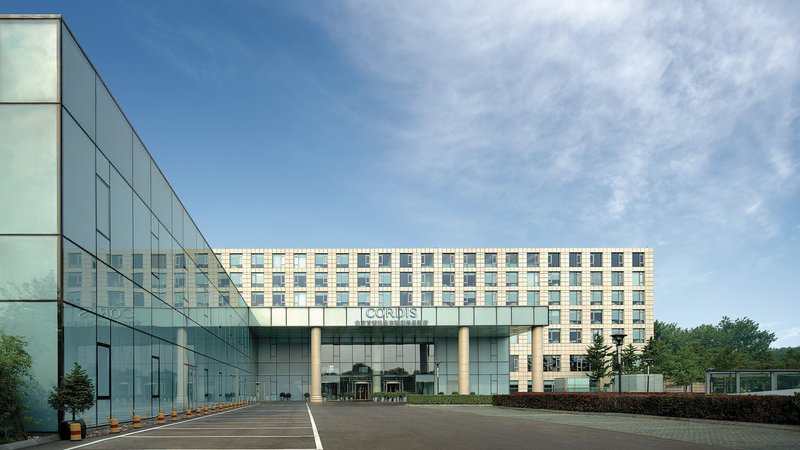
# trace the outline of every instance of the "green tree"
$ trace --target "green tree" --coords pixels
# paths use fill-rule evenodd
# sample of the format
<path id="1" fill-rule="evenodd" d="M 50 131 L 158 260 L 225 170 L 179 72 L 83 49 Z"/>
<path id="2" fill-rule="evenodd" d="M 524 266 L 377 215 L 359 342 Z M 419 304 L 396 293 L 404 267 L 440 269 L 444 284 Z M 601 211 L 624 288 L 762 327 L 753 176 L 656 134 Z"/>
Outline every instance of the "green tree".
<path id="1" fill-rule="evenodd" d="M 0 405 L 4 405 L 0 409 L 0 444 L 25 439 L 26 435 L 23 423 L 26 406 L 26 390 L 32 380 L 30 372 L 32 365 L 32 359 L 25 349 L 27 344 L 23 337 L 11 336 L 0 332 L 0 387 Z"/>
<path id="2" fill-rule="evenodd" d="M 693 343 L 680 349 L 668 364 L 665 372 L 665 376 L 678 386 L 683 386 L 685 391 L 687 386 L 695 382 L 702 381 L 706 370 L 701 350 L 698 344 Z"/>
<path id="3" fill-rule="evenodd" d="M 621 354 L 622 369 L 624 373 L 638 373 L 640 368 L 640 357 L 635 346 L 629 343 L 628 346 L 624 347 Z"/>
<path id="4" fill-rule="evenodd" d="M 72 371 L 64 377 L 58 387 L 52 392 L 48 398 L 48 402 L 51 407 L 60 411 L 67 411 L 71 413 L 73 421 L 76 420 L 76 416 L 94 406 L 94 387 L 92 382 L 85 370 L 76 362 L 73 367 Z"/>
<path id="5" fill-rule="evenodd" d="M 586 357 L 590 368 L 589 378 L 592 385 L 596 386 L 600 380 L 607 375 L 610 368 L 610 351 L 612 347 L 609 345 L 605 345 L 603 335 L 598 333 L 593 336 L 593 341 L 591 346 L 587 348 L 587 353 Z"/>

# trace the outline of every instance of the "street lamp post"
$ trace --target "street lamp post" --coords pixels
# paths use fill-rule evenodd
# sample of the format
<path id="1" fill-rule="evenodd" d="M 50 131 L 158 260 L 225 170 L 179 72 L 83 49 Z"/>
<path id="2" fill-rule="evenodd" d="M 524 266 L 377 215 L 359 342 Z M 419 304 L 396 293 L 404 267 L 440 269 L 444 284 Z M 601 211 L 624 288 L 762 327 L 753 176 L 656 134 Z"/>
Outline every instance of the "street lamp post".
<path id="1" fill-rule="evenodd" d="M 644 358 L 643 361 L 646 367 L 646 392 L 649 393 L 650 381 L 650 367 L 653 363 L 653 359 L 649 358 Z"/>
<path id="2" fill-rule="evenodd" d="M 258 381 L 255 382 L 257 390 L 256 401 L 259 401 L 260 399 L 260 382 Z"/>
<path id="3" fill-rule="evenodd" d="M 435 391 L 434 395 L 438 395 L 438 385 L 439 371 L 439 367 L 440 363 L 441 362 L 437 361 L 435 363 Z"/>
<path id="4" fill-rule="evenodd" d="M 618 374 L 617 378 L 618 386 L 618 393 L 622 393 L 621 377 L 622 377 L 621 351 L 621 347 L 624 339 L 627 335 L 623 333 L 613 334 L 612 333 L 611 337 L 614 341 L 616 345 L 617 349 L 617 356 Z"/>

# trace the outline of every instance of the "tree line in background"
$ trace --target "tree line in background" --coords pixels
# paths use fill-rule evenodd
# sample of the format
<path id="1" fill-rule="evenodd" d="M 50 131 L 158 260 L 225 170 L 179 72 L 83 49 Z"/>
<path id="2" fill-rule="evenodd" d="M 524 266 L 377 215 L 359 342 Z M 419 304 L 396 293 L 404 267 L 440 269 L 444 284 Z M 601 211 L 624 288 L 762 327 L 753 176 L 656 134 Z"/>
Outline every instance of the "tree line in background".
<path id="1" fill-rule="evenodd" d="M 623 373 L 644 373 L 649 366 L 650 372 L 664 374 L 665 380 L 679 386 L 687 386 L 695 382 L 703 382 L 706 370 L 783 369 L 800 369 L 800 347 L 790 347 L 770 349 L 770 345 L 776 340 L 774 333 L 760 329 L 759 324 L 748 318 L 732 320 L 726 316 L 716 325 L 705 324 L 692 328 L 681 328 L 677 324 L 654 321 L 654 335 L 639 352 L 631 343 L 622 348 L 621 357 Z M 592 370 L 589 376 L 595 385 L 603 378 L 614 375 L 617 369 L 615 356 L 616 352 L 611 345 L 606 345 L 602 335 L 596 335 L 587 351 L 587 358 Z"/>

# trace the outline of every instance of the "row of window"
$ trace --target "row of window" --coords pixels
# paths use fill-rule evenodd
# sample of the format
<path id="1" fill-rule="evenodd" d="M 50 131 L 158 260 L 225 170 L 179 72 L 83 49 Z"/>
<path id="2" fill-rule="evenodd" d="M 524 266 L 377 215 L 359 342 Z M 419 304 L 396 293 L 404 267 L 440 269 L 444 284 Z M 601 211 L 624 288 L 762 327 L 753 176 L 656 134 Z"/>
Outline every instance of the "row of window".
<path id="1" fill-rule="evenodd" d="M 335 268 L 350 268 L 350 253 L 336 253 L 335 258 Z M 370 268 L 372 263 L 370 253 L 357 253 L 356 258 L 356 268 Z M 422 253 L 418 255 L 419 267 L 434 267 L 435 253 Z M 399 267 L 413 267 L 416 258 L 414 253 L 399 253 Z M 483 267 L 498 267 L 498 253 L 494 252 L 483 253 Z M 568 257 L 568 267 L 583 267 L 582 252 L 569 252 Z M 540 252 L 527 252 L 525 261 L 527 267 L 540 267 Z M 392 253 L 377 253 L 377 267 L 392 267 Z M 603 252 L 590 252 L 589 257 L 589 267 L 603 267 Z M 547 267 L 561 267 L 561 252 L 549 252 L 547 256 Z M 250 268 L 264 268 L 264 253 L 252 253 L 250 257 Z M 456 253 L 442 253 L 440 263 L 442 267 L 455 267 L 456 259 Z M 314 258 L 314 268 L 327 268 L 329 255 L 325 253 L 315 253 Z M 229 268 L 243 268 L 243 253 L 230 253 Z M 286 255 L 281 253 L 273 253 L 272 258 L 272 268 L 283 268 L 286 264 Z M 463 253 L 463 267 L 476 267 L 478 253 Z M 519 267 L 519 253 L 505 253 L 505 267 Z M 624 267 L 624 252 L 611 252 L 611 267 Z M 293 254 L 293 267 L 300 268 L 305 268 L 307 264 L 307 256 L 303 253 Z M 632 267 L 644 267 L 644 252 L 632 252 Z"/>
<path id="2" fill-rule="evenodd" d="M 370 272 L 358 272 L 356 278 L 356 287 L 371 287 L 373 277 Z M 441 272 L 441 286 L 446 287 L 456 287 L 456 272 Z M 329 281 L 329 272 L 314 272 L 314 287 L 328 287 Z M 399 272 L 399 287 L 412 287 L 415 281 L 413 272 Z M 419 274 L 419 282 L 422 287 L 434 287 L 435 272 L 423 272 Z M 463 272 L 462 287 L 477 287 L 477 272 Z M 510 287 L 520 286 L 520 272 L 505 272 L 505 286 Z M 286 287 L 286 272 L 272 272 L 272 287 L 277 288 Z M 498 287 L 498 272 L 484 272 L 483 286 L 490 287 Z M 307 287 L 308 281 L 308 276 L 306 272 L 295 272 L 293 276 L 293 287 Z M 350 272 L 336 272 L 336 287 L 350 287 Z M 568 286 L 578 287 L 583 285 L 582 272 L 572 271 L 568 275 Z M 392 272 L 379 272 L 378 277 L 378 287 L 392 287 Z M 264 280 L 265 274 L 261 272 L 253 272 L 250 276 L 250 287 L 264 287 Z M 561 272 L 551 270 L 547 275 L 547 286 L 561 286 Z M 526 272 L 525 282 L 526 286 L 540 286 L 540 272 Z M 591 271 L 589 282 L 589 286 L 603 286 L 603 272 L 597 271 Z M 611 286 L 624 286 L 624 271 L 612 271 L 611 276 Z M 641 271 L 635 271 L 631 273 L 633 286 L 645 286 L 645 273 Z M 231 272 L 230 276 L 236 286 L 242 288 L 242 272 Z"/>
<path id="3" fill-rule="evenodd" d="M 577 328 L 569 328 L 568 333 L 567 340 L 562 339 L 562 328 L 553 328 L 554 325 L 559 325 L 559 322 L 550 322 L 548 329 L 548 344 L 559 344 L 563 343 L 578 344 L 584 343 L 583 329 Z M 645 343 L 644 328 L 635 328 L 633 331 L 633 343 Z M 591 331 L 591 336 L 585 341 L 589 343 L 595 334 L 602 334 L 602 329 L 594 327 Z M 620 328 L 612 328 L 611 334 L 624 334 L 624 329 Z M 639 321 L 634 321 L 633 324 L 644 325 L 644 320 Z M 613 324 L 624 325 L 623 321 L 613 322 Z M 644 315 L 642 311 L 642 317 Z"/>
<path id="4" fill-rule="evenodd" d="M 568 370 L 572 372 L 588 372 L 592 370 L 591 364 L 589 364 L 588 359 L 586 355 L 569 355 L 569 366 Z M 562 368 L 562 355 L 544 355 L 542 361 L 542 368 L 544 372 L 556 372 L 567 371 L 566 367 Z M 510 355 L 509 364 L 509 372 L 520 372 L 519 355 Z M 532 364 L 532 359 L 530 355 L 527 356 L 527 366 L 526 371 L 530 373 Z M 644 330 L 638 330 L 643 333 Z"/>

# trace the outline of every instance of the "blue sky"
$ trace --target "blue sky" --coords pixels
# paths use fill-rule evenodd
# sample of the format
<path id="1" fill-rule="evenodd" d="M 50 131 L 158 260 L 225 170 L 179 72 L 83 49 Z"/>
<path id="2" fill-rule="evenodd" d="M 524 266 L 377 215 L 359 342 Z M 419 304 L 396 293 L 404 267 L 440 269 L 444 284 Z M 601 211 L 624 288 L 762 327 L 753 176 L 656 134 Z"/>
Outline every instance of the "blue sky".
<path id="1" fill-rule="evenodd" d="M 5 13 L 62 13 L 212 247 L 610 247 L 653 246 L 656 266 L 656 319 L 686 326 L 717 322 L 723 315 L 752 318 L 778 336 L 777 346 L 800 345 L 800 291 L 795 284 L 800 271 L 800 9 L 798 2 L 455 1 L 358 2 L 166 1 L 5 1 L 0 9 Z"/>

